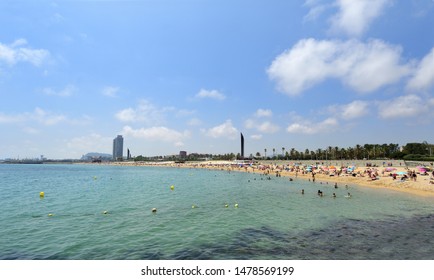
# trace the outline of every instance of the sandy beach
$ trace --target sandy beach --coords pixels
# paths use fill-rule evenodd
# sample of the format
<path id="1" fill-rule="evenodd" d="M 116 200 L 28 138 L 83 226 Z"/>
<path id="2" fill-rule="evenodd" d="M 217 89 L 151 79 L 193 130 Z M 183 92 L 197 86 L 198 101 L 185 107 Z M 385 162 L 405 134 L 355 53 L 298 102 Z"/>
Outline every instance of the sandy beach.
<path id="1" fill-rule="evenodd" d="M 299 161 L 295 162 L 287 161 L 261 161 L 251 164 L 247 162 L 225 161 L 210 161 L 194 162 L 176 163 L 172 161 L 162 162 L 114 162 L 109 164 L 115 165 L 136 166 L 154 166 L 180 168 L 196 168 L 255 173 L 273 177 L 277 176 L 286 177 L 293 180 L 303 179 L 313 181 L 318 184 L 327 183 L 336 184 L 340 187 L 345 187 L 345 185 L 357 185 L 365 187 L 378 188 L 385 188 L 396 191 L 405 192 L 413 195 L 430 196 L 434 196 L 434 180 L 432 168 L 432 163 L 426 163 L 426 172 L 416 166 L 410 166 L 402 161 L 374 161 L 359 160 L 355 161 L 323 161 L 319 162 L 311 161 Z M 411 176 L 415 173 L 416 177 Z"/>

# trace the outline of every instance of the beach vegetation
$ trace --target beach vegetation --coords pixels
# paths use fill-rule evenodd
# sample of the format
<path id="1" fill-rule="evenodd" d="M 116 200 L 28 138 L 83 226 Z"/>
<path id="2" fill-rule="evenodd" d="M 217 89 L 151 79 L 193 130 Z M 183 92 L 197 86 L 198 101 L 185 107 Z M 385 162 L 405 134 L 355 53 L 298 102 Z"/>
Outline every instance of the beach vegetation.
<path id="1" fill-rule="evenodd" d="M 393 143 L 385 144 L 358 144 L 352 147 L 347 147 L 329 146 L 324 148 L 312 149 L 306 149 L 299 151 L 295 148 L 288 148 L 282 147 L 282 153 L 276 153 L 275 147 L 270 150 L 274 153 L 268 157 L 266 147 L 263 155 L 259 151 L 254 154 L 250 154 L 249 159 L 264 160 L 318 160 L 322 161 L 327 160 L 381 160 L 400 159 L 410 161 L 434 161 L 434 157 L 432 153 L 434 149 L 434 145 L 425 141 L 420 143 L 408 143 L 403 146 Z M 241 154 L 229 153 L 213 155 L 214 154 L 191 153 L 181 159 L 185 161 L 224 160 L 231 160 L 241 159 Z M 134 161 L 177 161 L 181 160 L 180 155 L 158 156 L 154 156 L 148 157 L 140 155 L 134 158 Z"/>
<path id="2" fill-rule="evenodd" d="M 429 144 L 425 141 L 421 143 L 407 143 L 403 148 L 403 153 L 406 155 L 412 155 L 410 154 L 419 155 L 432 155 L 432 152 L 434 145 L 430 144 Z"/>
<path id="3" fill-rule="evenodd" d="M 404 156 L 403 159 L 407 161 L 434 161 L 434 157 L 432 155 L 431 157 L 429 156 L 418 154 L 409 154 Z"/>
<path id="4" fill-rule="evenodd" d="M 266 153 L 267 149 L 264 149 L 265 154 L 264 159 L 293 160 L 363 160 L 380 160 L 397 159 L 431 161 L 433 160 L 432 152 L 434 149 L 434 145 L 426 143 L 426 141 L 421 143 L 409 143 L 401 147 L 399 144 L 390 143 L 378 144 L 358 144 L 353 147 L 349 147 L 347 148 L 335 146 L 336 147 L 329 146 L 325 148 L 319 148 L 315 150 L 306 149 L 303 151 L 299 151 L 294 148 L 289 148 L 284 154 L 285 148 L 282 148 L 282 154 L 276 155 L 273 148 L 273 157 L 267 157 Z M 256 152 L 256 158 L 261 158 L 260 153 Z"/>

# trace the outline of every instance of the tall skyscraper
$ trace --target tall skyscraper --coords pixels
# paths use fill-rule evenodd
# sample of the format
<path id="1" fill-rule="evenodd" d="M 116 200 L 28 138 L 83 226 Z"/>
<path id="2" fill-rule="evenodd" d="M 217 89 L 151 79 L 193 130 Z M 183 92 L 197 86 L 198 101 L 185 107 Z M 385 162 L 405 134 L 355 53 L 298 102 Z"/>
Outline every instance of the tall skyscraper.
<path id="1" fill-rule="evenodd" d="M 113 141 L 113 160 L 122 160 L 123 158 L 123 139 L 122 135 L 118 135 Z"/>
<path id="2" fill-rule="evenodd" d="M 244 138 L 242 132 L 241 135 L 241 159 L 244 159 Z"/>

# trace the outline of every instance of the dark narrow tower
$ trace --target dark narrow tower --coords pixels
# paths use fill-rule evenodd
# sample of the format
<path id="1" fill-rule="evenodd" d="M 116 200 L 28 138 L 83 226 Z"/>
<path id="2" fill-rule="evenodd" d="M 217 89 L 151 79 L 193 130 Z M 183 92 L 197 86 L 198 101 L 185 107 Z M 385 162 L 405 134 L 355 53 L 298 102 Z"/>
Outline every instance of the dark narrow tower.
<path id="1" fill-rule="evenodd" d="M 244 159 L 244 138 L 242 132 L 241 135 L 241 159 Z"/>

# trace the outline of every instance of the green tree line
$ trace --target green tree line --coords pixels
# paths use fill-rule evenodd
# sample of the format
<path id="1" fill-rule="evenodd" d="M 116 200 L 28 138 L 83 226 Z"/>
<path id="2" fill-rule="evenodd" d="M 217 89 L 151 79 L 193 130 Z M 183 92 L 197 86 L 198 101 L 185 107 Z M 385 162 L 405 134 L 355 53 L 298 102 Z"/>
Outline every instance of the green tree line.
<path id="1" fill-rule="evenodd" d="M 294 148 L 288 148 L 283 147 L 280 149 L 273 148 L 270 150 L 264 149 L 264 154 L 258 151 L 255 155 L 251 155 L 247 158 L 264 159 L 293 160 L 358 160 L 365 159 L 369 160 L 382 159 L 398 159 L 424 161 L 434 161 L 434 145 L 425 141 L 421 143 L 408 143 L 400 148 L 399 144 L 367 144 L 344 148 L 336 146 L 335 147 L 329 146 L 325 148 L 319 148 L 315 150 L 306 149 L 302 152 Z M 192 153 L 181 159 L 178 155 L 145 157 L 141 155 L 134 158 L 135 161 L 176 161 L 183 160 L 187 161 L 214 160 L 230 160 L 241 159 L 240 154 L 229 153 L 216 155 L 210 154 L 204 154 Z"/>
<path id="2" fill-rule="evenodd" d="M 353 147 L 344 148 L 336 146 L 335 147 L 329 146 L 323 149 L 321 148 L 314 150 L 305 149 L 304 151 L 299 151 L 294 148 L 287 149 L 284 147 L 281 148 L 281 153 L 276 151 L 275 147 L 272 150 L 272 155 L 267 154 L 267 149 L 264 149 L 264 155 L 263 157 L 259 151 L 255 155 L 256 158 L 278 159 L 291 160 L 350 160 L 354 159 L 356 160 L 365 159 L 369 160 L 380 159 L 393 159 L 416 160 L 434 161 L 434 155 L 433 157 L 434 148 L 434 144 L 428 144 L 426 141 L 421 143 L 407 143 L 405 146 L 401 147 L 397 144 L 371 144 L 357 145 Z"/>

